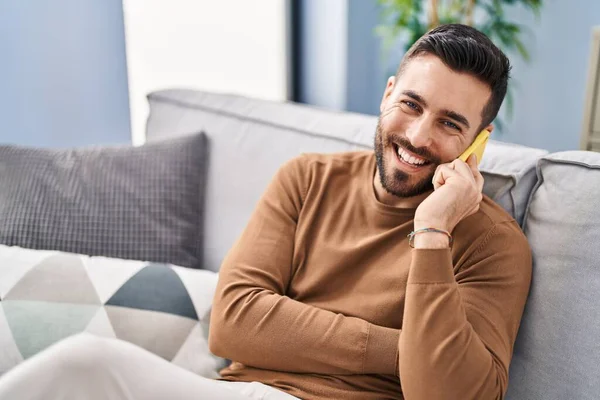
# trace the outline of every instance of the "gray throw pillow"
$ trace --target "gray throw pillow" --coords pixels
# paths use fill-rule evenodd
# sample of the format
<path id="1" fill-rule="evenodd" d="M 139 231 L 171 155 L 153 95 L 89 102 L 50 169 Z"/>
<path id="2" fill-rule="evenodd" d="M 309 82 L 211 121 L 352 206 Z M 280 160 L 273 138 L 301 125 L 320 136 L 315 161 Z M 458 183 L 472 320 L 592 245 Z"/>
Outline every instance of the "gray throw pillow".
<path id="1" fill-rule="evenodd" d="M 167 263 L 199 269 L 202 256 L 202 206 L 205 177 L 207 142 L 203 133 L 135 146 L 130 145 L 71 149 L 47 149 L 13 146 L 0 146 L 0 244 L 36 249 L 55 250 L 89 255 Z"/>

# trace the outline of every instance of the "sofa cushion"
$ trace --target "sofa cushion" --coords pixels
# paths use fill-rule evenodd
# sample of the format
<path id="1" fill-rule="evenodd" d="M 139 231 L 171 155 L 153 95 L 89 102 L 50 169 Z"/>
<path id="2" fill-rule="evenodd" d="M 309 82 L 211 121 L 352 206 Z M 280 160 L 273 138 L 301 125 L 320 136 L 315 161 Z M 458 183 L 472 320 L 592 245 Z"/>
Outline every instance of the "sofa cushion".
<path id="1" fill-rule="evenodd" d="M 371 146 L 376 120 L 372 117 L 355 114 L 334 113 L 309 107 L 250 99 L 239 96 L 223 95 L 191 91 L 169 91 L 150 95 L 150 113 L 147 129 L 147 141 L 167 138 L 198 129 L 207 134 L 210 151 L 206 195 L 204 267 L 217 271 L 224 257 L 244 228 L 256 204 L 273 175 L 282 164 L 303 152 L 334 152 L 366 149 Z"/>
<path id="2" fill-rule="evenodd" d="M 135 147 L 131 146 L 97 147 L 56 150 L 0 145 L 0 243 L 30 248 L 56 250 L 92 255 L 171 263 L 187 267 L 199 267 L 201 263 L 202 239 L 202 195 L 204 186 L 206 138 L 202 133 Z"/>
<path id="3" fill-rule="evenodd" d="M 225 255 L 244 228 L 257 201 L 273 175 L 283 163 L 303 152 L 337 152 L 372 149 L 377 117 L 347 112 L 334 112 L 299 104 L 266 101 L 234 95 L 187 90 L 164 90 L 149 94 L 150 111 L 146 134 L 149 141 L 180 135 L 195 130 L 203 130 L 209 138 L 210 155 L 206 198 L 205 237 L 205 267 L 216 271 Z M 485 192 L 508 211 L 520 222 L 528 194 L 535 181 L 534 163 L 545 151 L 490 141 L 482 161 L 482 171 L 486 179 Z"/>
<path id="4" fill-rule="evenodd" d="M 597 207 L 600 196 L 600 153 L 573 151 L 548 155 L 539 162 L 537 170 L 539 181 L 533 193 L 524 223 L 524 230 L 529 240 L 533 255 L 533 276 L 531 289 L 514 352 L 509 385 L 509 399 L 596 399 L 600 390 L 600 267 L 598 261 L 598 245 L 600 241 L 600 214 Z"/>
<path id="5" fill-rule="evenodd" d="M 544 150 L 495 141 L 490 141 L 486 149 L 480 165 L 480 169 L 484 178 L 484 192 L 513 216 L 518 223 L 522 224 L 530 194 L 537 181 L 535 168 L 538 160 L 549 152 Z"/>
<path id="6" fill-rule="evenodd" d="M 212 355 L 208 349 L 208 329 L 211 306 L 218 276 L 210 271 L 190 269 L 171 265 L 101 257 L 92 257 L 54 251 L 36 250 L 0 245 L 0 355 L 0 375 L 21 362 L 61 339 L 82 332 L 86 332 L 106 337 L 117 338 L 133 343 L 178 365 L 200 375 L 212 378 L 218 377 L 218 370 L 224 366 L 224 360 Z"/>

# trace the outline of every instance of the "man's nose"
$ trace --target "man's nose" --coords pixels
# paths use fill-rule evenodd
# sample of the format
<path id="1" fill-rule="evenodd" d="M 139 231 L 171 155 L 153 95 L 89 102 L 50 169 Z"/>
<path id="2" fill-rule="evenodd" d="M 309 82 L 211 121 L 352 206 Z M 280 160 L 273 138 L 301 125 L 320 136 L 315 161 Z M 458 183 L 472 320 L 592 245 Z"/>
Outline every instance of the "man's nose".
<path id="1" fill-rule="evenodd" d="M 410 141 L 413 146 L 417 148 L 429 146 L 431 144 L 432 130 L 433 128 L 431 123 L 425 119 L 421 118 L 413 121 L 406 132 L 407 139 Z"/>

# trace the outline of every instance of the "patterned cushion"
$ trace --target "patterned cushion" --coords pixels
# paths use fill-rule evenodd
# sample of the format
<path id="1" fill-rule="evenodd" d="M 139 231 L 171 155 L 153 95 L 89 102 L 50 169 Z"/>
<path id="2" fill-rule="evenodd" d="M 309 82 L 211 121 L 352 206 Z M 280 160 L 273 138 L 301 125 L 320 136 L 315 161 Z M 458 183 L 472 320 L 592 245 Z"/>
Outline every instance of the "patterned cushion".
<path id="1" fill-rule="evenodd" d="M 0 240 L 0 244 L 37 249 L 56 250 L 81 254 L 169 263 L 186 267 L 200 267 L 202 243 L 202 208 L 205 172 L 206 138 L 202 133 L 135 147 L 131 146 L 98 147 L 60 150 L 41 149 L 13 146 L 0 146 Z"/>
<path id="2" fill-rule="evenodd" d="M 209 378 L 218 378 L 218 370 L 225 365 L 224 360 L 212 355 L 208 348 L 208 327 L 211 306 L 218 275 L 212 271 L 190 269 L 171 265 L 79 255 L 54 251 L 34 250 L 0 245 L 0 375 L 21 362 L 67 336 L 82 332 L 122 339 L 140 346 L 182 367 Z"/>

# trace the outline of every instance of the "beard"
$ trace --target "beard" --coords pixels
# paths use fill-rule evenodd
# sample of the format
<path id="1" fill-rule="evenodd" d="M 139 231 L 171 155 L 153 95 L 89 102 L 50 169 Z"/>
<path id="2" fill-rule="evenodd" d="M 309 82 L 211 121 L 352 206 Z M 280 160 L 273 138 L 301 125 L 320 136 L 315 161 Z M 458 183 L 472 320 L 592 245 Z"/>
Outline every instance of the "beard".
<path id="1" fill-rule="evenodd" d="M 375 137 L 375 141 L 374 145 L 376 161 L 382 186 L 389 193 L 397 197 L 404 198 L 418 196 L 434 189 L 432 181 L 437 166 L 441 164 L 440 158 L 436 156 L 425 148 L 416 148 L 405 138 L 394 134 L 390 132 L 384 134 L 380 120 L 378 120 Z M 398 145 L 403 148 L 423 158 L 427 161 L 427 165 L 423 167 L 423 171 L 412 174 L 406 172 L 398 169 L 393 165 L 388 165 L 385 155 L 387 149 L 395 151 L 394 144 Z"/>

